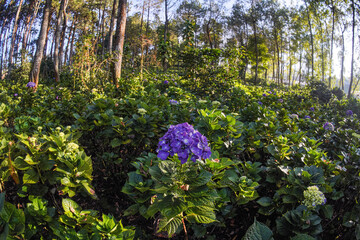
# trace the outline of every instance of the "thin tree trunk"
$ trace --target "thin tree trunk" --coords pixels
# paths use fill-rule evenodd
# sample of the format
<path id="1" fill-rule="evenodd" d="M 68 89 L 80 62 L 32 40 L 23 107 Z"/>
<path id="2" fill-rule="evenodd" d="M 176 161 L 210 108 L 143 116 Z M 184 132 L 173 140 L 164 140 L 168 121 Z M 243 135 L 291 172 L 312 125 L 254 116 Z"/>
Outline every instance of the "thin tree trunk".
<path id="1" fill-rule="evenodd" d="M 48 40 L 49 38 L 48 37 L 50 29 L 51 24 L 51 20 L 52 16 L 51 18 L 53 12 L 52 12 L 50 8 L 50 15 L 48 21 L 48 26 L 46 32 L 46 37 L 47 41 L 45 43 L 43 56 L 46 58 L 47 56 L 47 46 L 49 41 Z M 50 55 L 52 58 L 52 54 L 53 42 L 55 41 L 52 41 L 52 44 L 50 50 Z"/>
<path id="2" fill-rule="evenodd" d="M 59 54 L 59 69 L 61 72 L 61 70 L 63 63 L 64 50 L 64 46 L 66 35 L 67 22 L 66 5 L 65 6 L 63 12 L 63 17 L 64 17 L 62 29 L 61 34 L 61 38 Z"/>
<path id="3" fill-rule="evenodd" d="M 302 74 L 302 49 L 300 52 L 300 59 L 299 74 L 299 84 L 301 84 Z M 301 45 L 300 48 L 301 50 Z"/>
<path id="4" fill-rule="evenodd" d="M 329 80 L 328 78 L 329 84 L 329 88 L 331 88 L 332 74 L 332 66 L 333 50 L 334 35 L 335 21 L 335 11 L 334 0 L 331 0 L 332 19 L 332 26 L 331 39 L 330 56 L 330 67 Z"/>
<path id="5" fill-rule="evenodd" d="M 109 36 L 109 51 L 110 55 L 112 54 L 113 46 L 113 30 L 116 23 L 116 19 L 117 19 L 115 15 L 116 15 L 117 0 L 113 0 L 113 6 L 112 10 L 110 23 Z"/>
<path id="6" fill-rule="evenodd" d="M 35 55 L 32 68 L 30 75 L 30 81 L 35 83 L 36 84 L 35 89 L 37 88 L 38 84 L 39 75 L 42 58 L 43 56 L 44 48 L 47 36 L 47 30 L 49 21 L 51 4 L 52 0 L 46 0 L 45 6 L 44 8 L 43 19 L 42 23 L 39 37 L 37 42 L 37 46 Z"/>
<path id="7" fill-rule="evenodd" d="M 3 59 L 7 56 L 3 54 L 6 52 L 4 51 L 5 49 L 4 50 L 5 44 L 6 41 L 7 43 L 7 39 L 8 29 L 6 29 L 3 42 L 1 42 L 2 46 L 2 51 L 0 52 L 1 54 L 0 71 L 0 79 L 3 79 L 5 75 L 3 75 Z M 1 35 L 2 37 L 2 34 Z"/>
<path id="8" fill-rule="evenodd" d="M 71 65 L 73 61 L 73 45 L 75 37 L 76 27 L 76 23 L 74 26 L 73 32 L 71 38 L 70 50 L 69 57 L 69 65 Z M 75 17 L 74 21 L 76 21 L 77 17 Z"/>
<path id="9" fill-rule="evenodd" d="M 102 19 L 101 23 L 102 21 L 101 34 L 102 49 L 101 53 L 102 51 L 102 59 L 104 59 L 105 53 L 105 40 L 104 36 L 105 28 L 105 13 L 107 2 L 107 0 L 105 0 L 104 3 L 103 12 Z"/>
<path id="10" fill-rule="evenodd" d="M 12 35 L 11 42 L 10 50 L 9 55 L 9 68 L 11 68 L 13 64 L 13 58 L 15 42 L 17 29 L 18 27 L 18 22 L 21 9 L 23 1 L 24 0 L 20 0 L 20 2 L 17 11 L 14 23 Z"/>
<path id="11" fill-rule="evenodd" d="M 168 26 L 168 0 L 164 0 L 165 4 L 165 17 L 164 34 L 164 45 L 165 49 L 163 50 L 167 51 L 167 42 Z M 163 59 L 163 68 L 165 72 L 167 69 L 167 64 L 166 53 L 162 53 L 164 54 Z"/>
<path id="12" fill-rule="evenodd" d="M 253 24 L 255 40 L 255 51 L 256 57 L 255 74 L 255 80 L 254 82 L 255 86 L 257 84 L 258 74 L 259 57 L 257 42 L 257 31 L 256 22 L 254 19 Z"/>
<path id="13" fill-rule="evenodd" d="M 26 28 L 23 34 L 21 35 L 23 36 L 22 41 L 21 59 L 21 66 L 23 63 L 25 58 L 26 50 L 26 45 L 28 30 L 30 27 L 29 22 L 30 24 L 31 16 L 31 12 L 35 12 L 32 14 L 35 15 L 37 10 L 33 11 L 34 5 L 36 3 L 35 1 L 31 1 L 29 8 L 29 10 L 27 14 L 26 20 L 24 24 L 24 25 Z"/>
<path id="14" fill-rule="evenodd" d="M 114 53 L 114 60 L 112 68 L 113 74 L 113 82 L 118 89 L 119 85 L 118 81 L 121 77 L 121 68 L 123 53 L 123 48 L 125 37 L 126 20 L 127 8 L 127 0 L 119 0 L 118 10 L 117 23 L 115 38 L 115 43 L 114 41 L 115 46 Z"/>
<path id="15" fill-rule="evenodd" d="M 140 70 L 140 79 L 142 82 L 143 78 L 143 69 L 144 57 L 143 53 L 144 49 L 143 38 L 143 19 L 145 8 L 145 0 L 143 0 L 143 4 L 141 18 L 140 30 L 141 46 L 141 53 Z"/>
<path id="16" fill-rule="evenodd" d="M 60 81 L 59 64 L 60 66 L 59 59 L 59 53 L 60 43 L 61 31 L 63 20 L 63 12 L 66 7 L 67 1 L 68 0 L 61 0 L 57 21 L 56 29 L 54 39 L 55 37 L 54 56 L 54 65 L 55 81 L 58 82 Z"/>
<path id="17" fill-rule="evenodd" d="M 290 55 L 289 71 L 289 88 L 291 85 L 291 81 L 292 67 L 292 60 Z"/>
<path id="18" fill-rule="evenodd" d="M 307 17 L 310 30 L 310 37 L 311 53 L 311 66 L 312 76 L 312 80 L 314 77 L 314 46 L 313 39 L 312 26 L 310 16 L 310 11 L 309 6 L 307 6 L 306 0 L 305 0 L 305 4 L 307 9 Z"/>
<path id="19" fill-rule="evenodd" d="M 35 10 L 28 29 L 27 28 L 26 36 L 24 36 L 23 43 L 23 49 L 27 50 L 28 42 L 29 44 L 31 30 L 34 22 L 37 16 L 38 11 L 40 6 L 40 1 L 36 1 Z"/>
<path id="20" fill-rule="evenodd" d="M 64 64 L 67 65 L 68 54 L 70 43 L 70 38 L 72 37 L 73 33 L 73 32 L 75 29 L 75 19 L 73 19 L 72 24 L 70 28 L 69 36 L 68 39 L 65 52 L 64 60 Z"/>
<path id="21" fill-rule="evenodd" d="M 355 18 L 355 11 L 354 0 L 351 0 L 352 16 L 352 50 L 351 68 L 350 84 L 348 92 L 348 98 L 352 97 L 351 96 L 351 93 L 353 81 L 354 62 L 354 52 L 355 34 L 355 23 L 356 25 Z"/>

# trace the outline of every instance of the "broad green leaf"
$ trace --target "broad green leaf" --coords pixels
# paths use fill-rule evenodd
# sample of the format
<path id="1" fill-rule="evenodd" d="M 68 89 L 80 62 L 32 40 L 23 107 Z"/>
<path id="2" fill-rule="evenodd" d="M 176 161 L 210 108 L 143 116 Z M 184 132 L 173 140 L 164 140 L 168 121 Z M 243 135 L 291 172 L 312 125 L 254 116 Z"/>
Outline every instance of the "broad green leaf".
<path id="1" fill-rule="evenodd" d="M 243 240 L 274 240 L 272 231 L 264 224 L 260 222 L 256 221 L 256 218 L 254 222 L 252 225 L 251 225 L 242 239 Z"/>
<path id="2" fill-rule="evenodd" d="M 313 238 L 313 237 L 306 234 L 297 234 L 297 235 L 291 238 L 291 240 L 315 240 L 315 238 Z"/>
<path id="3" fill-rule="evenodd" d="M 273 201 L 272 200 L 271 198 L 267 197 L 263 197 L 258 200 L 257 201 L 258 204 L 264 207 L 267 207 L 271 205 Z"/>
<path id="4" fill-rule="evenodd" d="M 74 201 L 70 199 L 67 198 L 62 200 L 62 204 L 65 214 L 69 216 L 69 217 L 73 217 L 74 215 L 78 217 L 81 211 L 81 207 Z"/>
<path id="5" fill-rule="evenodd" d="M 158 228 L 159 228 L 158 232 L 165 231 L 168 233 L 169 237 L 171 237 L 178 229 L 182 224 L 182 220 L 180 216 L 175 216 L 175 217 L 168 219 L 164 217 L 159 221 L 159 223 Z"/>
<path id="6" fill-rule="evenodd" d="M 39 176 L 37 172 L 33 169 L 31 169 L 27 170 L 24 174 L 23 179 L 23 184 L 35 184 L 39 182 Z"/>

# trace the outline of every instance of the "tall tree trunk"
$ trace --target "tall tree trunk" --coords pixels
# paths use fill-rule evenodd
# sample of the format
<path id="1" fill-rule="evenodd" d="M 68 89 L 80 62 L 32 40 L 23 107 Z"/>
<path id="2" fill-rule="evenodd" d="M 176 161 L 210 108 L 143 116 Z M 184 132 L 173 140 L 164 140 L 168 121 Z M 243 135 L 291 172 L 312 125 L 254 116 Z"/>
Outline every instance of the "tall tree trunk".
<path id="1" fill-rule="evenodd" d="M 258 74 L 259 57 L 258 47 L 257 44 L 258 46 L 257 35 L 257 31 L 256 22 L 254 19 L 253 24 L 255 40 L 255 51 L 256 57 L 255 74 L 255 78 L 254 82 L 255 86 L 257 84 Z"/>
<path id="2" fill-rule="evenodd" d="M 70 48 L 69 59 L 69 65 L 71 65 L 73 60 L 73 45 L 75 37 L 76 27 L 76 23 L 75 23 L 73 31 L 71 38 Z M 75 17 L 74 21 L 76 22 L 77 17 Z"/>
<path id="3" fill-rule="evenodd" d="M 74 31 L 75 31 L 75 17 L 72 22 L 72 25 L 71 25 L 68 39 L 65 52 L 64 60 L 64 64 L 67 65 L 67 64 L 68 60 L 67 62 L 69 51 L 68 53 L 71 39 L 72 36 Z"/>
<path id="4" fill-rule="evenodd" d="M 354 62 L 354 52 L 355 34 L 355 23 L 356 25 L 355 18 L 355 9 L 354 0 L 351 0 L 352 16 L 352 54 L 351 65 L 351 69 L 350 84 L 348 92 L 348 97 L 349 99 L 351 97 L 351 93 L 353 81 Z"/>
<path id="5" fill-rule="evenodd" d="M 167 69 L 167 61 L 166 56 L 167 48 L 167 44 L 168 24 L 168 0 L 164 0 L 165 6 L 165 17 L 164 34 L 164 45 L 165 51 L 162 62 L 163 68 L 165 72 Z"/>
<path id="6" fill-rule="evenodd" d="M 63 26 L 62 26 L 60 46 L 59 53 L 59 69 L 61 72 L 61 70 L 63 63 L 64 50 L 64 46 L 66 35 L 67 22 L 66 5 L 65 6 L 63 12 L 63 18 L 64 16 L 63 22 Z"/>
<path id="7" fill-rule="evenodd" d="M 21 9 L 23 1 L 24 0 L 20 0 L 20 2 L 17 11 L 14 23 L 12 35 L 11 42 L 10 50 L 9 55 L 9 67 L 10 69 L 13 64 L 13 58 L 15 42 L 17 29 L 18 27 L 18 22 Z"/>
<path id="8" fill-rule="evenodd" d="M 55 37 L 54 56 L 54 65 L 55 81 L 58 82 L 60 81 L 59 66 L 60 65 L 59 60 L 60 62 L 59 55 L 60 41 L 62 25 L 63 21 L 63 12 L 66 7 L 67 1 L 68 0 L 61 0 L 57 21 L 56 29 L 54 39 Z"/>
<path id="9" fill-rule="evenodd" d="M 141 51 L 140 68 L 140 79 L 142 82 L 143 78 L 143 68 L 144 58 L 143 53 L 144 49 L 143 38 L 143 20 L 145 8 L 145 0 L 143 0 L 143 4 L 141 18 L 140 30 L 141 46 Z"/>
<path id="10" fill-rule="evenodd" d="M 40 68 L 44 50 L 44 48 L 47 36 L 47 30 L 49 22 L 51 4 L 52 0 L 46 0 L 45 6 L 44 8 L 43 19 L 42 23 L 39 37 L 37 42 L 37 46 L 35 55 L 31 72 L 30 73 L 30 81 L 35 83 L 36 84 L 35 89 L 37 88 L 38 84 Z"/>
<path id="11" fill-rule="evenodd" d="M 46 32 L 46 37 L 47 41 L 45 43 L 43 56 L 46 58 L 47 56 L 47 47 L 49 40 L 48 42 L 48 37 L 51 25 L 51 21 L 52 17 L 51 17 L 53 12 L 52 12 L 50 8 L 50 15 L 48 21 L 48 26 Z M 54 41 L 54 37 L 52 40 L 49 56 L 50 54 L 51 58 L 53 56 L 52 53 L 53 45 Z"/>
<path id="12" fill-rule="evenodd" d="M 300 59 L 299 74 L 299 86 L 301 84 L 302 74 L 302 50 L 301 50 L 300 51 Z M 300 45 L 300 50 L 301 48 L 301 47 Z"/>
<path id="13" fill-rule="evenodd" d="M 331 4 L 332 18 L 332 26 L 331 39 L 330 56 L 330 69 L 328 83 L 329 81 L 329 88 L 331 88 L 332 74 L 332 67 L 333 49 L 334 36 L 335 20 L 335 11 L 334 0 L 331 0 Z"/>
<path id="14" fill-rule="evenodd" d="M 31 21 L 28 28 L 26 33 L 25 34 L 23 41 L 23 49 L 27 50 L 28 42 L 29 44 L 31 30 L 34 22 L 37 16 L 38 11 L 40 6 L 40 1 L 38 0 L 36 1 L 35 10 L 31 19 Z"/>
<path id="15" fill-rule="evenodd" d="M 115 38 L 114 45 L 115 46 L 114 53 L 114 60 L 113 64 L 112 69 L 113 74 L 112 75 L 114 84 L 118 89 L 119 85 L 118 81 L 121 77 L 121 68 L 123 53 L 123 49 L 125 37 L 126 20 L 127 0 L 119 0 L 118 10 L 117 23 Z"/>
<path id="16" fill-rule="evenodd" d="M 7 56 L 3 54 L 6 52 L 4 51 L 5 43 L 6 41 L 7 43 L 7 39 L 8 29 L 6 29 L 3 42 L 1 42 L 2 46 L 1 50 L 2 48 L 2 51 L 0 53 L 0 58 L 1 56 L 0 63 L 0 79 L 3 79 L 4 78 L 3 71 L 3 59 Z M 2 37 L 2 34 L 1 35 Z"/>
<path id="17" fill-rule="evenodd" d="M 310 30 L 310 37 L 311 53 L 311 64 L 312 80 L 314 77 L 314 46 L 313 37 L 312 26 L 310 16 L 310 11 L 309 7 L 310 8 L 307 4 L 306 0 L 305 0 L 305 4 L 307 9 L 307 17 Z"/>
<path id="18" fill-rule="evenodd" d="M 112 10 L 110 23 L 109 36 L 109 51 L 110 55 L 112 54 L 113 46 L 113 30 L 116 23 L 116 14 L 117 0 L 113 0 L 113 5 Z"/>
<path id="19" fill-rule="evenodd" d="M 289 71 L 289 88 L 291 85 L 291 81 L 292 67 L 292 60 L 290 55 Z"/>
<path id="20" fill-rule="evenodd" d="M 21 59 L 21 66 L 23 63 L 25 58 L 26 50 L 26 42 L 27 38 L 28 30 L 30 27 L 29 22 L 30 24 L 31 16 L 31 12 L 34 12 L 33 16 L 34 15 L 37 13 L 34 13 L 37 11 L 33 11 L 34 6 L 36 2 L 37 1 L 31 1 L 27 15 L 25 23 L 24 22 L 25 29 L 24 33 L 21 35 L 23 36 L 22 41 Z"/>

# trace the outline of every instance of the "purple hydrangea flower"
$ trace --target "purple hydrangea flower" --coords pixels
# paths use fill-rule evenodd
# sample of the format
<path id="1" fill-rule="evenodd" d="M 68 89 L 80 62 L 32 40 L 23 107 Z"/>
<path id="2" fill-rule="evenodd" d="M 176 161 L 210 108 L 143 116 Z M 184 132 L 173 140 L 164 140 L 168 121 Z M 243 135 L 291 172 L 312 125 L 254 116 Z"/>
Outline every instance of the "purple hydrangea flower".
<path id="1" fill-rule="evenodd" d="M 59 96 L 56 96 L 56 100 L 59 100 L 60 99 Z"/>
<path id="2" fill-rule="evenodd" d="M 170 81 L 166 80 L 162 83 L 167 84 L 169 84 L 169 82 Z"/>
<path id="3" fill-rule="evenodd" d="M 311 117 L 307 115 L 303 118 L 308 119 L 312 118 Z"/>
<path id="4" fill-rule="evenodd" d="M 272 92 L 270 91 L 267 92 L 270 94 L 272 94 Z"/>
<path id="5" fill-rule="evenodd" d="M 30 88 L 34 88 L 36 85 L 36 83 L 32 82 L 28 82 L 26 86 L 26 87 Z"/>
<path id="6" fill-rule="evenodd" d="M 262 105 L 264 104 L 260 101 L 258 101 L 259 106 L 260 105 Z"/>
<path id="7" fill-rule="evenodd" d="M 281 103 L 283 103 L 283 99 L 279 99 L 277 100 Z"/>
<path id="8" fill-rule="evenodd" d="M 158 154 L 158 158 L 165 160 L 170 156 L 178 155 L 178 157 L 182 164 L 186 163 L 189 157 L 194 162 L 199 159 L 208 159 L 211 155 L 211 150 L 208 145 L 208 141 L 206 137 L 196 130 L 192 126 L 187 123 L 184 123 L 176 125 L 171 125 L 166 134 L 162 137 L 160 139 L 157 150 Z"/>
<path id="9" fill-rule="evenodd" d="M 351 110 L 347 110 L 346 113 L 347 116 L 352 116 L 353 115 L 353 111 Z"/>
<path id="10" fill-rule="evenodd" d="M 13 95 L 16 97 L 19 95 L 16 93 Z"/>
<path id="11" fill-rule="evenodd" d="M 323 126 L 324 129 L 330 131 L 334 131 L 334 125 L 332 123 L 328 122 L 326 122 Z"/>
<path id="12" fill-rule="evenodd" d="M 310 111 L 314 111 L 315 110 L 314 107 L 310 107 Z"/>
<path id="13" fill-rule="evenodd" d="M 263 96 L 266 97 L 267 96 L 264 92 Z"/>
<path id="14" fill-rule="evenodd" d="M 170 98 L 169 103 L 172 105 L 177 105 L 178 103 L 178 101 L 171 99 Z"/>

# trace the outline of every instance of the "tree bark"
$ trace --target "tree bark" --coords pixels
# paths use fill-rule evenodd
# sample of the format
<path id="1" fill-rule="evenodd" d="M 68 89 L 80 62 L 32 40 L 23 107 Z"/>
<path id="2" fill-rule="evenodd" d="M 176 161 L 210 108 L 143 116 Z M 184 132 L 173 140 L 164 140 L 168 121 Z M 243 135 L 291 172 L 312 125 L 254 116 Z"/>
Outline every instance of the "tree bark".
<path id="1" fill-rule="evenodd" d="M 123 49 L 125 37 L 126 20 L 127 0 L 119 0 L 118 10 L 117 23 L 114 46 L 115 46 L 114 53 L 114 60 L 113 64 L 112 69 L 113 74 L 112 75 L 114 84 L 118 89 L 119 85 L 118 81 L 121 77 L 121 68 L 123 53 Z"/>
<path id="2" fill-rule="evenodd" d="M 356 25 L 355 18 L 355 11 L 354 0 L 351 0 L 352 16 L 352 54 L 351 65 L 351 69 L 350 84 L 348 92 L 348 100 L 351 96 L 351 93 L 353 81 L 354 62 L 354 52 L 355 34 L 355 23 Z"/>
<path id="3" fill-rule="evenodd" d="M 116 19 L 117 19 L 115 15 L 116 15 L 117 1 L 118 0 L 114 0 L 113 2 L 113 6 L 112 10 L 110 23 L 109 36 L 109 51 L 110 55 L 112 54 L 113 46 L 113 30 L 116 23 Z"/>
<path id="4" fill-rule="evenodd" d="M 311 53 L 311 66 L 312 76 L 312 80 L 314 77 L 314 46 L 313 39 L 312 26 L 310 16 L 310 10 L 308 5 L 307 7 L 306 1 L 307 0 L 305 0 L 305 4 L 307 9 L 307 17 L 310 30 L 310 37 Z"/>
<path id="5" fill-rule="evenodd" d="M 3 42 L 1 42 L 2 46 L 1 50 L 2 49 L 1 53 L 0 51 L 1 56 L 0 54 L 1 59 L 0 66 L 0 79 L 3 79 L 4 78 L 3 71 L 3 60 L 6 56 L 5 54 L 4 56 L 4 51 L 5 53 L 4 49 L 7 36 L 8 32 L 8 29 L 6 29 Z M 2 34 L 1 35 L 2 37 Z"/>
<path id="6" fill-rule="evenodd" d="M 331 4 L 332 18 L 332 26 L 331 39 L 330 56 L 330 64 L 329 62 L 330 67 L 329 78 L 328 80 L 329 84 L 329 88 L 331 88 L 332 74 L 332 67 L 333 49 L 334 36 L 335 20 L 335 11 L 334 0 L 331 0 Z"/>
<path id="7" fill-rule="evenodd" d="M 11 43 L 9 55 L 9 67 L 10 69 L 13 64 L 13 58 L 15 42 L 17 29 L 18 27 L 18 22 L 21 9 L 23 1 L 24 0 L 20 0 L 20 2 L 17 11 L 14 23 L 14 25 L 12 34 Z"/>
<path id="8" fill-rule="evenodd" d="M 43 55 L 45 43 L 47 38 L 47 30 L 49 22 L 51 4 L 52 0 L 46 0 L 45 6 L 44 8 L 43 19 L 42 23 L 39 37 L 37 42 L 37 46 L 35 55 L 32 68 L 30 75 L 30 81 L 35 83 L 36 84 L 35 89 L 37 88 L 38 84 L 39 75 L 41 63 Z"/>
<path id="9" fill-rule="evenodd" d="M 167 42 L 168 26 L 168 0 L 164 0 L 165 6 L 165 17 L 164 34 L 164 42 L 165 52 L 164 54 L 162 63 L 164 71 L 168 70 L 167 69 L 167 63 L 166 59 L 167 60 L 165 56 L 166 56 L 167 46 Z"/>
<path id="10" fill-rule="evenodd" d="M 67 20 L 66 7 L 65 5 L 63 12 L 63 16 L 64 18 L 62 26 L 60 46 L 59 53 L 59 69 L 61 72 L 61 70 L 63 63 L 64 49 L 64 45 L 66 36 Z"/>
<path id="11" fill-rule="evenodd" d="M 57 19 L 57 23 L 56 27 L 55 36 L 54 57 L 54 65 L 55 81 L 58 82 L 60 81 L 59 67 L 60 63 L 59 54 L 60 43 L 61 31 L 63 20 L 63 12 L 66 7 L 67 1 L 68 0 L 61 0 L 60 7 Z"/>

